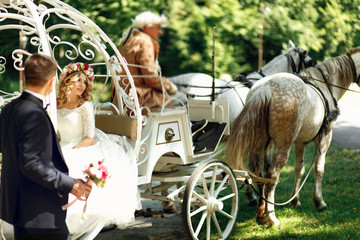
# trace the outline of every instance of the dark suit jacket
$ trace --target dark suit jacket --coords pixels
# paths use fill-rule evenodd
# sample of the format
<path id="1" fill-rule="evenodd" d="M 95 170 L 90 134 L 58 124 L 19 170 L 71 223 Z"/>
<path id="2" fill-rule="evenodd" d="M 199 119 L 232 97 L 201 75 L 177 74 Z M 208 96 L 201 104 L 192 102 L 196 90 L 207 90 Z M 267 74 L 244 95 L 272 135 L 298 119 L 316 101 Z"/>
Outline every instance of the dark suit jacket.
<path id="1" fill-rule="evenodd" d="M 11 224 L 27 228 L 40 228 L 51 229 L 63 227 L 65 223 L 66 212 L 61 209 L 62 205 L 66 204 L 68 200 L 68 195 L 71 190 L 74 183 L 74 179 L 68 176 L 68 169 L 62 155 L 51 120 L 42 106 L 42 101 L 29 93 L 24 92 L 21 96 L 5 106 L 1 112 L 0 117 L 0 151 L 3 159 L 1 177 L 0 200 L 0 209 L 1 219 Z"/>

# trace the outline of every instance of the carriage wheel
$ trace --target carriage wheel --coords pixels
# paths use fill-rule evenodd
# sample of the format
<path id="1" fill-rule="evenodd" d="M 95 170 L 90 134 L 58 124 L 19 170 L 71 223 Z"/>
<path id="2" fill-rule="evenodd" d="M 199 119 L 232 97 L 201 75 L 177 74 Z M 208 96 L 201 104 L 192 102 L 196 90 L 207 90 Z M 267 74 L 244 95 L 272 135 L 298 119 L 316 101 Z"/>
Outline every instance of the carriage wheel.
<path id="1" fill-rule="evenodd" d="M 212 234 L 217 239 L 225 239 L 230 235 L 235 224 L 238 210 L 238 191 L 236 178 L 231 168 L 225 162 L 218 160 L 212 160 L 201 163 L 192 174 L 188 182 L 184 195 L 182 212 L 184 225 L 187 232 L 191 239 L 205 239 L 210 240 Z"/>

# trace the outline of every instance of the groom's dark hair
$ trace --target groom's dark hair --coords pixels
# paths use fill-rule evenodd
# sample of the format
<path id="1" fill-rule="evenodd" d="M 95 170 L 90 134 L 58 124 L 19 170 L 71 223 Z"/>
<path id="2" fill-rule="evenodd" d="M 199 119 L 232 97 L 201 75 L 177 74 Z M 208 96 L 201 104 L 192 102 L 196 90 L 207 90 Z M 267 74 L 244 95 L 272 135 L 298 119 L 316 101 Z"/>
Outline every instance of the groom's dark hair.
<path id="1" fill-rule="evenodd" d="M 57 62 L 52 58 L 46 55 L 42 54 L 35 53 L 30 56 L 25 62 L 25 82 L 27 85 L 38 86 L 44 86 L 51 78 L 55 76 L 57 67 Z"/>

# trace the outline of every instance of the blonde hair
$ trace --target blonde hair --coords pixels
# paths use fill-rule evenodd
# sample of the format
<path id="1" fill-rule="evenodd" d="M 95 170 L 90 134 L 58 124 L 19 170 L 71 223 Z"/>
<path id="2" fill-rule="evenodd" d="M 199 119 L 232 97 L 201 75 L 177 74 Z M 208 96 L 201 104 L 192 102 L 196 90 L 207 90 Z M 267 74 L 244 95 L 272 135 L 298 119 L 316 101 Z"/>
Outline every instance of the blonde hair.
<path id="1" fill-rule="evenodd" d="M 62 80 L 58 86 L 58 90 L 57 103 L 58 106 L 64 104 L 68 103 L 70 102 L 69 95 L 71 92 L 72 83 L 77 80 L 80 74 L 84 74 L 86 76 L 86 80 L 85 85 L 86 83 L 86 88 L 81 96 L 81 98 L 85 101 L 91 101 L 93 98 L 91 94 L 92 90 L 92 85 L 88 77 L 85 73 L 81 71 L 77 71 L 77 72 L 72 73 L 69 75 L 63 80 Z"/>

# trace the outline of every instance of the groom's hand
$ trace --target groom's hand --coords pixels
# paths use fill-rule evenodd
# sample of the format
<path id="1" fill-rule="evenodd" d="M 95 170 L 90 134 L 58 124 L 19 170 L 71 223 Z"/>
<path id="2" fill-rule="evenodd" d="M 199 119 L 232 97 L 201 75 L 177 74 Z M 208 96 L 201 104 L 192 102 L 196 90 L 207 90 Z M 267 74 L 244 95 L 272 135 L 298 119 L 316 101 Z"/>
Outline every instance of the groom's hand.
<path id="1" fill-rule="evenodd" d="M 83 201 L 86 200 L 90 193 L 92 189 L 92 186 L 89 184 L 80 179 L 75 179 L 75 181 L 72 190 L 69 192 L 72 194 L 78 199 Z"/>

